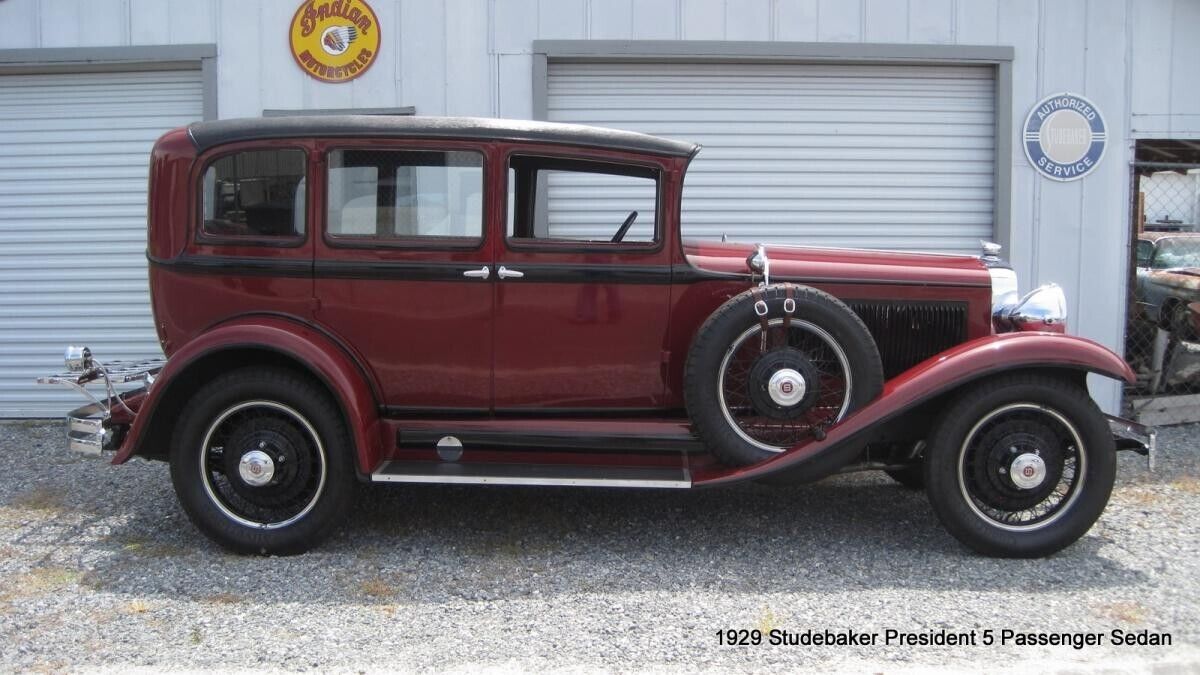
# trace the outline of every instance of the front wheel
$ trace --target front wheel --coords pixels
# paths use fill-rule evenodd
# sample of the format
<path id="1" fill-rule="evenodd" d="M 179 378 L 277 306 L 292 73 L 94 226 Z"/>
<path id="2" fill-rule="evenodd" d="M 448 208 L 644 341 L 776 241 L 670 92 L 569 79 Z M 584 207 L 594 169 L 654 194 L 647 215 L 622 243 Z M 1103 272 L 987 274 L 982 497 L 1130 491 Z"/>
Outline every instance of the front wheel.
<path id="1" fill-rule="evenodd" d="M 946 410 L 931 432 L 924 460 L 926 490 L 934 511 L 950 533 L 965 545 L 984 554 L 1001 557 L 1032 558 L 1052 554 L 1075 542 L 1093 526 L 1107 504 L 1115 479 L 1115 447 L 1105 419 L 1083 387 L 1061 379 L 1031 375 L 1006 376 L 975 386 Z"/>
<path id="2" fill-rule="evenodd" d="M 312 381 L 293 372 L 274 368 L 246 368 L 218 377 L 195 393 L 175 432 L 170 460 L 172 481 L 185 512 L 201 531 L 224 547 L 241 553 L 296 554 L 314 547 L 344 515 L 352 497 L 355 479 L 346 429 L 339 410 L 326 392 Z"/>

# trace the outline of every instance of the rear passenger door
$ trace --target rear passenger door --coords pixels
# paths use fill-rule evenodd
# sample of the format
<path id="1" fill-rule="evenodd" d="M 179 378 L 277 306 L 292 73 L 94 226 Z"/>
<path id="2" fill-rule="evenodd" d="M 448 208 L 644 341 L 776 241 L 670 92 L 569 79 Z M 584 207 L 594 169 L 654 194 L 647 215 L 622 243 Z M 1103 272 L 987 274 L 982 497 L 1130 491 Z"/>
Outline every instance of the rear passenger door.
<path id="1" fill-rule="evenodd" d="M 482 413 L 491 408 L 492 344 L 492 254 L 485 224 L 487 154 L 485 145 L 447 142 L 374 140 L 367 142 L 331 142 L 323 147 L 322 230 L 317 240 L 314 267 L 318 321 L 341 338 L 371 366 L 379 381 L 389 415 L 463 414 Z"/>

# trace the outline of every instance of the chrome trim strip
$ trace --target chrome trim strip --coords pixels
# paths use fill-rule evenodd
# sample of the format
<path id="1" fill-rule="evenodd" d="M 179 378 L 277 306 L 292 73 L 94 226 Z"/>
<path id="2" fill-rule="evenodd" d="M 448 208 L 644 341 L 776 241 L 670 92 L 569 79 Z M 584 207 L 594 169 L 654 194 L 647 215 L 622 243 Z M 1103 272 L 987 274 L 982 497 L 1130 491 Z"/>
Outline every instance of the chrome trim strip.
<path id="1" fill-rule="evenodd" d="M 586 467 L 597 475 L 581 475 L 583 467 L 568 466 L 558 467 L 536 466 L 541 471 L 552 471 L 557 468 L 564 474 L 574 473 L 576 475 L 524 475 L 512 471 L 517 466 L 506 464 L 495 464 L 493 468 L 502 470 L 491 475 L 438 471 L 443 467 L 460 470 L 468 469 L 480 472 L 487 469 L 487 465 L 427 462 L 412 462 L 388 461 L 371 475 L 372 482 L 530 486 L 659 488 L 692 488 L 691 478 L 686 468 L 655 467 L 646 471 L 661 475 L 667 472 L 680 476 L 676 479 L 662 478 L 639 478 L 628 475 L 630 467 L 614 467 L 627 475 L 619 477 L 606 477 L 602 475 L 604 467 Z M 508 469 L 508 475 L 503 475 L 504 469 Z"/>
<path id="2" fill-rule="evenodd" d="M 470 476 L 444 476 L 385 474 L 376 473 L 371 476 L 372 482 L 384 482 L 434 484 L 466 484 L 489 485 L 532 486 L 601 487 L 654 488 L 689 488 L 693 485 L 690 480 L 681 480 L 675 481 L 590 478 L 508 477 Z"/>

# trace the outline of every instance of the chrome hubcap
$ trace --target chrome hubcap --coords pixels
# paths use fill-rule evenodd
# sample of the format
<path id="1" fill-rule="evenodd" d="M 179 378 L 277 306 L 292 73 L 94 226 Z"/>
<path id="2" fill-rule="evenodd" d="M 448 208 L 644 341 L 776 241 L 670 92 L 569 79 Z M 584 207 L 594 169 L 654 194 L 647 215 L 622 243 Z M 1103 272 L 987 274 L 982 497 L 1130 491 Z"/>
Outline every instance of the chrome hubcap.
<path id="1" fill-rule="evenodd" d="M 1009 468 L 1009 477 L 1018 488 L 1025 489 L 1033 489 L 1041 485 L 1046 478 L 1047 470 L 1044 460 L 1035 453 L 1024 453 L 1015 458 Z"/>
<path id="2" fill-rule="evenodd" d="M 782 407 L 795 405 L 804 398 L 807 388 L 804 378 L 798 371 L 790 368 L 783 368 L 772 374 L 767 387 L 768 393 L 773 402 Z"/>
<path id="3" fill-rule="evenodd" d="M 268 484 L 274 476 L 275 470 L 274 462 L 270 456 L 261 450 L 251 450 L 243 455 L 239 462 L 239 476 L 246 484 L 257 487 Z"/>

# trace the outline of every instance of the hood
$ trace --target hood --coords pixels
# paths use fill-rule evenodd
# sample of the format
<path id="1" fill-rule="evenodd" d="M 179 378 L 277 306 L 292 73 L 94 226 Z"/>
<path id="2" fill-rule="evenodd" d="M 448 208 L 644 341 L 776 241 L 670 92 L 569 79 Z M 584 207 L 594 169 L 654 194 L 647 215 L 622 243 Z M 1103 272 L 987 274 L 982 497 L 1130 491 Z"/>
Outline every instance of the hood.
<path id="1" fill-rule="evenodd" d="M 810 282 L 881 282 L 938 285 L 990 286 L 991 278 L 984 263 L 975 256 L 811 247 L 766 244 L 772 278 Z M 684 254 L 691 265 L 702 270 L 720 273 L 747 274 L 746 257 L 754 250 L 754 244 L 690 239 L 683 241 Z"/>
<path id="2" fill-rule="evenodd" d="M 1189 290 L 1195 292 L 1200 291 L 1200 268 L 1190 267 L 1192 268 L 1173 268 L 1151 272 L 1149 276 L 1152 282 L 1161 285 L 1176 288 Z"/>

